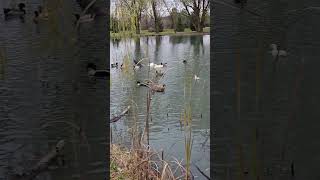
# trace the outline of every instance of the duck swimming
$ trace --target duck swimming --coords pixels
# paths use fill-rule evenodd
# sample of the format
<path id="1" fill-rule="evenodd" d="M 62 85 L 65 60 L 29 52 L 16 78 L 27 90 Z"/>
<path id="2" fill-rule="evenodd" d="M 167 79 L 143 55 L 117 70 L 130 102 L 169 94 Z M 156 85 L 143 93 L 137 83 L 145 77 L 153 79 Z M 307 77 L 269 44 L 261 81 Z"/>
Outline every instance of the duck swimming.
<path id="1" fill-rule="evenodd" d="M 148 87 L 148 85 L 144 83 L 142 83 L 139 81 L 137 81 L 137 85 L 140 86 L 144 86 Z"/>
<path id="2" fill-rule="evenodd" d="M 25 9 L 23 8 L 25 8 L 25 4 L 23 3 L 19 3 L 18 6 L 18 8 L 3 8 L 3 10 L 5 17 L 18 15 L 22 16 L 20 15 L 25 15 L 26 13 Z"/>
<path id="3" fill-rule="evenodd" d="M 272 50 L 270 51 L 272 55 L 274 58 L 278 56 L 281 57 L 286 57 L 287 56 L 287 52 L 283 50 L 278 50 L 277 45 L 275 44 L 271 44 L 270 47 Z"/>
<path id="4" fill-rule="evenodd" d="M 166 85 L 164 84 L 158 84 L 150 82 L 144 83 L 139 82 L 141 81 L 137 81 L 137 85 L 140 86 L 145 86 L 149 88 L 154 92 L 164 92 L 165 90 Z"/>
<path id="5" fill-rule="evenodd" d="M 241 8 L 245 7 L 244 6 L 247 2 L 247 0 L 235 0 L 233 1 L 237 4 L 241 4 Z"/>
<path id="6" fill-rule="evenodd" d="M 165 73 L 161 70 L 156 70 L 156 76 L 163 76 L 164 74 Z"/>
<path id="7" fill-rule="evenodd" d="M 118 68 L 118 63 L 117 62 L 112 64 L 111 63 L 111 67 L 114 68 Z"/>
<path id="8" fill-rule="evenodd" d="M 153 63 L 151 63 L 149 64 L 150 68 L 154 68 L 155 64 Z"/>
<path id="9" fill-rule="evenodd" d="M 134 69 L 140 69 L 140 68 L 144 66 L 140 63 L 142 61 L 138 61 L 134 59 L 133 58 L 134 65 Z"/>
<path id="10" fill-rule="evenodd" d="M 183 60 L 183 63 L 186 64 L 188 62 L 185 60 Z"/>
<path id="11" fill-rule="evenodd" d="M 155 84 L 151 86 L 151 88 L 153 91 L 160 92 L 164 92 L 165 90 L 166 85 L 164 84 Z"/>
<path id="12" fill-rule="evenodd" d="M 105 77 L 110 76 L 110 72 L 107 70 L 96 70 L 96 65 L 92 63 L 88 63 L 87 68 L 88 74 L 89 76 L 100 77 Z"/>
<path id="13" fill-rule="evenodd" d="M 197 82 L 197 80 L 201 80 L 199 79 L 201 78 L 196 75 L 194 75 L 194 78 Z"/>
<path id="14" fill-rule="evenodd" d="M 76 22 L 85 23 L 86 22 L 90 22 L 94 20 L 95 16 L 94 14 L 88 14 L 81 16 L 78 14 L 74 14 L 76 18 Z"/>
<path id="15" fill-rule="evenodd" d="M 164 66 L 162 67 L 167 67 L 167 63 L 162 63 L 161 61 L 160 65 Z"/>
<path id="16" fill-rule="evenodd" d="M 151 63 L 149 64 L 150 68 L 153 68 L 157 70 L 161 69 L 165 67 L 167 67 L 167 63 L 162 64 L 164 63 L 158 64 L 160 65 L 153 63 Z"/>

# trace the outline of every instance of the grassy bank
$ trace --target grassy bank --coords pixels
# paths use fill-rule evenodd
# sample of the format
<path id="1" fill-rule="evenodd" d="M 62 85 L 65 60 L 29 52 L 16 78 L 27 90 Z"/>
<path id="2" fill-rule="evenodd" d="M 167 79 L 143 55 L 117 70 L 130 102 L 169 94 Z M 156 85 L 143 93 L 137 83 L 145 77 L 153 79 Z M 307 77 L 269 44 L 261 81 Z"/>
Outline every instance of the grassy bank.
<path id="1" fill-rule="evenodd" d="M 122 147 L 118 145 L 112 144 L 110 147 L 110 155 L 111 153 L 110 161 L 110 175 L 111 179 L 116 180 L 134 180 L 138 179 L 155 180 L 167 180 L 186 179 L 185 173 L 186 171 L 184 167 L 177 161 L 173 161 L 169 163 L 163 160 L 163 156 L 147 147 L 143 148 L 142 147 L 135 149 L 133 148 L 129 149 Z"/>
<path id="2" fill-rule="evenodd" d="M 210 27 L 205 27 L 207 28 L 204 28 L 202 33 L 193 31 L 190 30 L 192 29 L 187 28 L 182 32 L 174 32 L 174 30 L 172 29 L 164 29 L 163 32 L 159 32 L 158 34 L 155 32 L 150 32 L 147 30 L 141 30 L 140 34 L 136 34 L 135 32 L 127 32 L 115 33 L 111 32 L 109 36 L 113 39 L 119 39 L 122 37 L 135 37 L 152 36 L 175 36 L 192 35 L 206 35 L 210 33 Z"/>

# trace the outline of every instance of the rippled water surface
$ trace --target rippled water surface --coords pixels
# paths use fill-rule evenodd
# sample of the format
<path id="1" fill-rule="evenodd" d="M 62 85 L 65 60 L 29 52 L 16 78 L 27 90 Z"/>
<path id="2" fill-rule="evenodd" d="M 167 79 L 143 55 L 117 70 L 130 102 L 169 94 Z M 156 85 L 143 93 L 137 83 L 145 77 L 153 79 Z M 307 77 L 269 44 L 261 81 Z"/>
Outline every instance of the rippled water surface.
<path id="1" fill-rule="evenodd" d="M 146 95 L 147 89 L 143 87 L 137 87 L 136 81 L 142 81 L 148 78 L 148 61 L 158 64 L 162 62 L 168 64 L 167 71 L 164 77 L 159 82 L 166 84 L 166 88 L 165 93 L 157 93 L 152 97 L 150 131 L 150 145 L 159 152 L 163 148 L 166 160 L 173 160 L 172 157 L 179 159 L 185 159 L 184 136 L 184 131 L 181 130 L 180 121 L 180 115 L 184 107 L 184 96 L 185 78 L 196 74 L 201 79 L 196 82 L 193 79 L 192 86 L 192 117 L 192 131 L 193 143 L 191 159 L 193 163 L 200 167 L 205 173 L 209 175 L 209 148 L 210 140 L 209 136 L 210 116 L 210 82 L 209 78 L 210 70 L 210 35 L 204 36 L 173 36 L 151 37 L 144 37 L 137 40 L 130 40 L 114 41 L 110 42 L 110 47 L 111 63 L 122 63 L 124 55 L 128 54 L 135 59 L 147 58 L 147 60 L 141 62 L 145 66 L 138 70 L 133 75 L 128 75 L 119 69 L 111 68 L 110 116 L 112 117 L 118 114 L 130 104 L 133 100 L 136 104 L 138 121 L 141 126 L 144 124 L 146 112 Z M 117 143 L 129 143 L 130 139 L 127 130 L 133 126 L 134 122 L 133 118 L 134 112 L 126 116 L 111 126 L 113 133 L 113 141 Z M 197 179 L 203 179 L 203 177 L 192 165 L 192 171 Z M 183 60 L 187 60 L 187 65 L 183 64 Z"/>
<path id="2" fill-rule="evenodd" d="M 212 84 L 214 88 L 212 105 L 213 127 L 213 147 L 214 155 L 212 161 L 213 175 L 216 180 L 235 179 L 261 179 L 268 180 L 279 179 L 283 180 L 292 179 L 319 179 L 317 168 L 319 164 L 319 112 L 319 85 L 317 77 L 319 70 L 319 33 L 320 27 L 318 21 L 320 13 L 311 9 L 319 6 L 319 1 L 277 0 L 264 1 L 250 0 L 244 9 L 232 8 L 233 0 L 226 0 L 225 3 L 217 3 L 213 6 L 214 38 L 212 56 L 214 60 L 212 71 Z M 272 43 L 277 44 L 279 48 L 288 52 L 288 56 L 280 58 L 276 62 L 270 53 L 270 47 Z"/>
<path id="3" fill-rule="evenodd" d="M 49 171 L 41 174 L 39 179 L 103 179 L 105 175 L 106 164 L 104 158 L 106 142 L 105 138 L 106 130 L 105 125 L 107 117 L 106 87 L 108 83 L 104 80 L 95 80 L 89 79 L 86 73 L 86 66 L 88 62 L 94 62 L 100 68 L 106 68 L 106 44 L 105 40 L 106 31 L 104 19 L 97 19 L 93 22 L 80 27 L 80 32 L 72 33 L 73 21 L 72 12 L 80 12 L 78 5 L 70 1 L 64 8 L 68 8 L 68 13 L 61 14 L 66 18 L 59 17 L 58 26 L 51 22 L 42 22 L 36 25 L 32 22 L 33 12 L 39 4 L 34 1 L 27 1 L 27 13 L 24 23 L 18 18 L 14 18 L 4 21 L 2 10 L 0 18 L 0 51 L 3 57 L 0 63 L 0 125 L 0 177 L 8 177 L 8 174 L 20 174 L 25 172 L 37 163 L 41 157 L 51 150 L 59 140 L 64 139 L 66 143 L 64 151 L 65 166 L 56 168 L 54 163 Z M 5 1 L 0 1 L 0 9 L 6 6 Z"/>

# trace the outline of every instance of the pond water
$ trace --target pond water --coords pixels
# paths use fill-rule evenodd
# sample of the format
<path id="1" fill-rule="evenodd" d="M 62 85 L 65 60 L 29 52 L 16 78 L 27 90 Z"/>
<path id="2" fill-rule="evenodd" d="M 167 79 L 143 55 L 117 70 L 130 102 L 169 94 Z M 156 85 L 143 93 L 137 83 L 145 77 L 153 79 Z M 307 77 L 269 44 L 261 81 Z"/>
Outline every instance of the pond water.
<path id="1" fill-rule="evenodd" d="M 80 12 L 80 8 L 74 1 L 64 2 L 61 11 L 70 13 L 60 13 L 62 17 L 54 18 L 48 22 L 40 22 L 37 26 L 32 22 L 33 12 L 39 6 L 38 1 L 29 1 L 26 5 L 27 14 L 23 23 L 19 18 L 12 18 L 5 21 L 1 10 L 0 23 L 0 51 L 5 59 L 1 58 L 0 93 L 0 178 L 7 179 L 10 174 L 21 174 L 32 167 L 55 146 L 58 141 L 62 139 L 66 141 L 64 152 L 65 166 L 56 168 L 52 166 L 50 171 L 41 174 L 38 179 L 103 179 L 106 174 L 105 152 L 106 148 L 106 126 L 101 126 L 106 123 L 107 115 L 107 80 L 93 80 L 88 78 L 86 68 L 87 62 L 95 62 L 98 68 L 105 68 L 107 63 L 106 58 L 106 24 L 103 18 L 97 18 L 94 22 L 81 26 L 79 32 L 73 33 L 73 17 L 72 12 Z M 7 6 L 6 1 L 0 1 L 0 9 Z"/>
<path id="2" fill-rule="evenodd" d="M 213 108 L 212 114 L 213 118 L 213 155 L 212 164 L 214 180 L 242 179 L 286 180 L 293 179 L 319 179 L 318 167 L 320 162 L 319 147 L 319 91 L 318 75 L 319 69 L 319 29 L 319 11 L 308 10 L 319 6 L 319 1 L 277 0 L 264 1 L 250 0 L 245 9 L 233 8 L 229 4 L 233 1 L 229 0 L 224 3 L 216 3 L 213 8 L 214 18 L 211 22 L 215 22 L 214 27 L 214 50 L 211 55 L 214 59 L 212 71 L 213 100 L 211 104 Z M 270 46 L 273 42 L 280 48 L 288 52 L 288 56 L 280 58 L 278 62 L 270 54 Z M 261 16 L 253 15 L 255 12 Z"/>
<path id="3" fill-rule="evenodd" d="M 139 60 L 145 58 L 141 63 L 145 66 L 129 75 L 116 68 L 111 69 L 110 113 L 111 118 L 118 114 L 129 105 L 136 104 L 136 113 L 130 113 L 119 121 L 111 124 L 113 143 L 129 144 L 131 139 L 128 130 L 134 123 L 133 117 L 138 116 L 138 123 L 142 128 L 145 123 L 147 88 L 137 86 L 136 81 L 142 81 L 148 78 L 148 61 L 158 64 L 162 62 L 167 64 L 167 72 L 159 82 L 165 84 L 166 88 L 164 93 L 155 93 L 152 97 L 151 105 L 150 138 L 150 144 L 152 148 L 158 151 L 162 149 L 167 160 L 173 160 L 172 157 L 179 159 L 185 159 L 184 132 L 181 128 L 180 123 L 180 114 L 185 106 L 184 91 L 186 77 L 193 77 L 196 75 L 201 78 L 196 82 L 193 78 L 192 85 L 192 95 L 191 99 L 192 109 L 192 134 L 193 142 L 191 160 L 194 163 L 208 175 L 210 171 L 209 167 L 210 151 L 209 147 L 210 141 L 210 80 L 210 35 L 202 36 L 171 36 L 145 37 L 135 40 L 110 41 L 110 63 L 122 63 L 125 55 L 130 55 L 130 57 Z M 192 164 L 192 171 L 196 179 L 203 179 L 203 177 Z M 186 64 L 182 63 L 184 59 L 188 62 Z"/>

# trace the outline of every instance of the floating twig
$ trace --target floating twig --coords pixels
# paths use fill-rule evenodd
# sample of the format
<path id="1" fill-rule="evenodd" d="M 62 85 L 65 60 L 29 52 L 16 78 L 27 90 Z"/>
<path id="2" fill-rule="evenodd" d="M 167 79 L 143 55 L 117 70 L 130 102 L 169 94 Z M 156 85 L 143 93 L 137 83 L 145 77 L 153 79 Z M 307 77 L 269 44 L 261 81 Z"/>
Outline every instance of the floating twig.
<path id="1" fill-rule="evenodd" d="M 26 172 L 21 175 L 17 175 L 17 174 L 11 177 L 11 180 L 32 180 L 36 178 L 39 174 L 48 169 L 49 165 L 56 161 L 58 158 L 62 156 L 61 153 L 65 145 L 65 141 L 63 140 L 59 140 L 53 149 L 49 152 L 42 158 L 40 160 L 32 169 L 27 172 Z"/>
<path id="2" fill-rule="evenodd" d="M 119 116 L 113 117 L 110 121 L 110 123 L 112 123 L 116 122 L 122 118 L 126 113 L 127 115 L 128 110 L 129 112 L 130 106 L 128 106 Z"/>
<path id="3" fill-rule="evenodd" d="M 207 176 L 195 163 L 194 165 L 197 169 L 206 179 L 211 180 L 210 177 Z"/>

